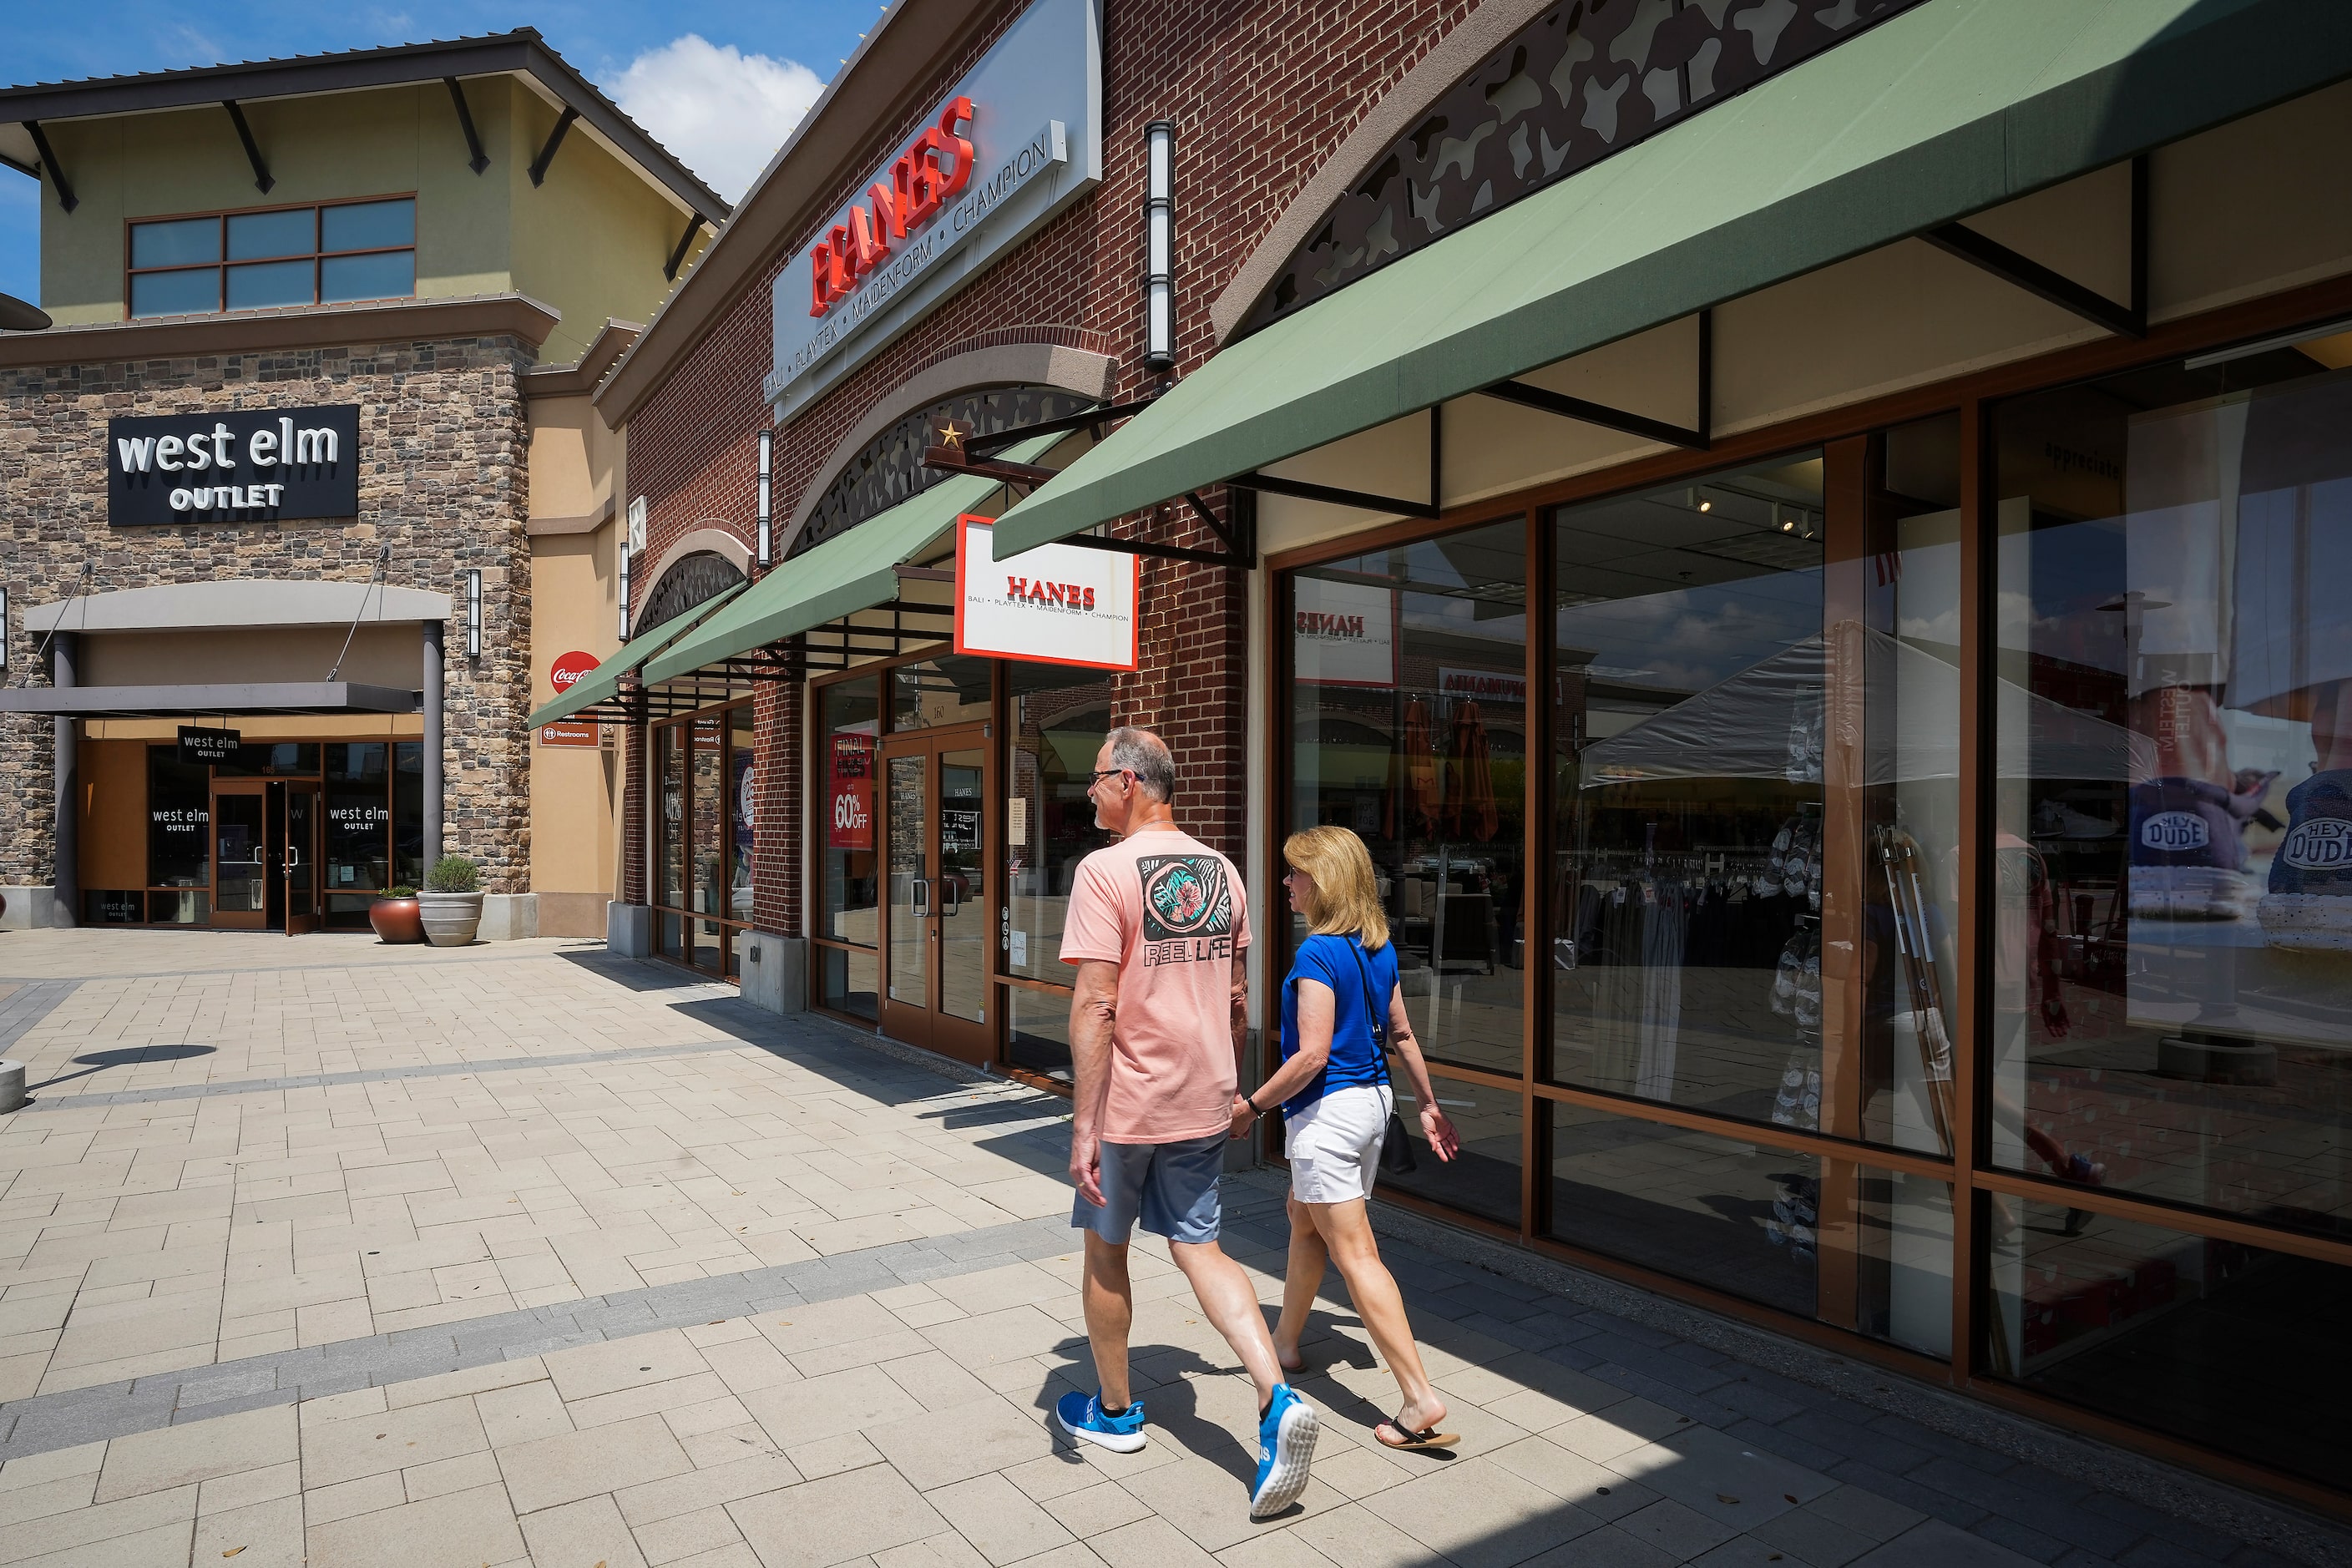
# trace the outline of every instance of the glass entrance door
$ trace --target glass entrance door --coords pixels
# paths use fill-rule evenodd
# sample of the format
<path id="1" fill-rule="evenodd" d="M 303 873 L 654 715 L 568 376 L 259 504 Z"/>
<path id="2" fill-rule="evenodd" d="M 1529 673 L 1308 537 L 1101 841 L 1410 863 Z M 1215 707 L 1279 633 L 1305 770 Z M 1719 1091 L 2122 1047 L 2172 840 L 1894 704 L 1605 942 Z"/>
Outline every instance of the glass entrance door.
<path id="1" fill-rule="evenodd" d="M 214 848 L 213 924 L 225 927 L 263 929 L 268 925 L 269 855 L 266 832 L 266 793 L 268 786 L 260 781 L 215 784 L 211 816 Z"/>
<path id="2" fill-rule="evenodd" d="M 885 742 L 881 753 L 886 873 L 882 1026 L 891 1037 L 979 1064 L 993 1058 L 994 1042 L 990 1007 L 994 963 L 986 822 L 989 767 L 984 728 L 968 726 Z"/>
<path id="3" fill-rule="evenodd" d="M 289 936 L 317 930 L 320 922 L 320 889 L 319 872 L 322 851 L 322 814 L 320 808 L 320 786 L 314 782 L 289 782 L 287 785 L 282 867 L 285 884 L 285 928 Z"/>

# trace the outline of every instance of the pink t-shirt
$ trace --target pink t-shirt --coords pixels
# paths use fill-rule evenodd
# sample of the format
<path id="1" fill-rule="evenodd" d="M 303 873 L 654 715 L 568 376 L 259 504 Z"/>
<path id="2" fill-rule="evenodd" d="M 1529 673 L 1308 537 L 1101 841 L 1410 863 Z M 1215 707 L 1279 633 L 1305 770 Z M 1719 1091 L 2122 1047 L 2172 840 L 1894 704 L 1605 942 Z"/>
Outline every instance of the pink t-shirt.
<path id="1" fill-rule="evenodd" d="M 1146 829 L 1087 857 L 1076 869 L 1061 950 L 1062 962 L 1107 961 L 1119 963 L 1116 1022 L 1101 1138 L 1120 1143 L 1166 1143 L 1228 1131 L 1237 1076 L 1231 1022 L 1234 960 L 1251 942 L 1244 895 L 1236 872 L 1226 858 L 1178 830 Z"/>

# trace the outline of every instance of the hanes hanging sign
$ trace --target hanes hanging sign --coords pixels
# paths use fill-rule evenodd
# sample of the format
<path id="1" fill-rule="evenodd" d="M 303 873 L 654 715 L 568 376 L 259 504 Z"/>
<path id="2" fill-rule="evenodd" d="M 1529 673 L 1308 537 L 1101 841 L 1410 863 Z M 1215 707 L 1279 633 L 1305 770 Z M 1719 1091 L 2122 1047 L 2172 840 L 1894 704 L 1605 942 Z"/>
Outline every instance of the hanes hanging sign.
<path id="1" fill-rule="evenodd" d="M 1140 565 L 1138 557 L 1063 544 L 1044 545 L 1001 562 L 991 559 L 992 523 L 987 519 L 967 515 L 958 520 L 955 646 L 957 653 L 1129 672 L 1138 668 L 1138 612 Z"/>

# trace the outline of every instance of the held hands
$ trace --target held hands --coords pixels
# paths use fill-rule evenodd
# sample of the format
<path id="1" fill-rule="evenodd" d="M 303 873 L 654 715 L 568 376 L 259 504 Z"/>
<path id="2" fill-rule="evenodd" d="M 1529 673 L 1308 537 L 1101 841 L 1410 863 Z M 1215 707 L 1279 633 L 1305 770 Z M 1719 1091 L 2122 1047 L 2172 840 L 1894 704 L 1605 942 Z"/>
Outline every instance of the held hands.
<path id="1" fill-rule="evenodd" d="M 1238 1141 L 1244 1137 L 1259 1114 L 1252 1109 L 1245 1098 L 1236 1093 L 1234 1099 L 1231 1113 L 1230 1141 Z"/>
<path id="2" fill-rule="evenodd" d="M 1074 1130 L 1068 1173 L 1079 1194 L 1089 1204 L 1098 1208 L 1106 1206 L 1099 1183 L 1099 1139 L 1090 1135 L 1081 1135 Z"/>
<path id="3" fill-rule="evenodd" d="M 1458 1156 L 1461 1146 L 1456 1130 L 1442 1109 L 1434 1103 L 1425 1103 L 1420 1112 L 1420 1121 L 1429 1148 L 1444 1162 L 1449 1162 Z"/>

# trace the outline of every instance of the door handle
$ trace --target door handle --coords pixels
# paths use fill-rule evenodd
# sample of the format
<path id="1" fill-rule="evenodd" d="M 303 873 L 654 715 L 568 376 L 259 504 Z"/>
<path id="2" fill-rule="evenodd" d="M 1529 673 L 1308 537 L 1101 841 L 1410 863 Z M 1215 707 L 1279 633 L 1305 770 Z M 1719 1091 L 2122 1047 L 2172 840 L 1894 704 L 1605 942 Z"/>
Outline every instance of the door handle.
<path id="1" fill-rule="evenodd" d="M 942 917 L 952 916 L 959 911 L 961 900 L 960 894 L 961 879 L 956 878 L 942 879 Z"/>
<path id="2" fill-rule="evenodd" d="M 918 878 L 910 881 L 914 915 L 919 918 L 928 918 L 930 914 L 930 883 L 929 879 Z"/>

